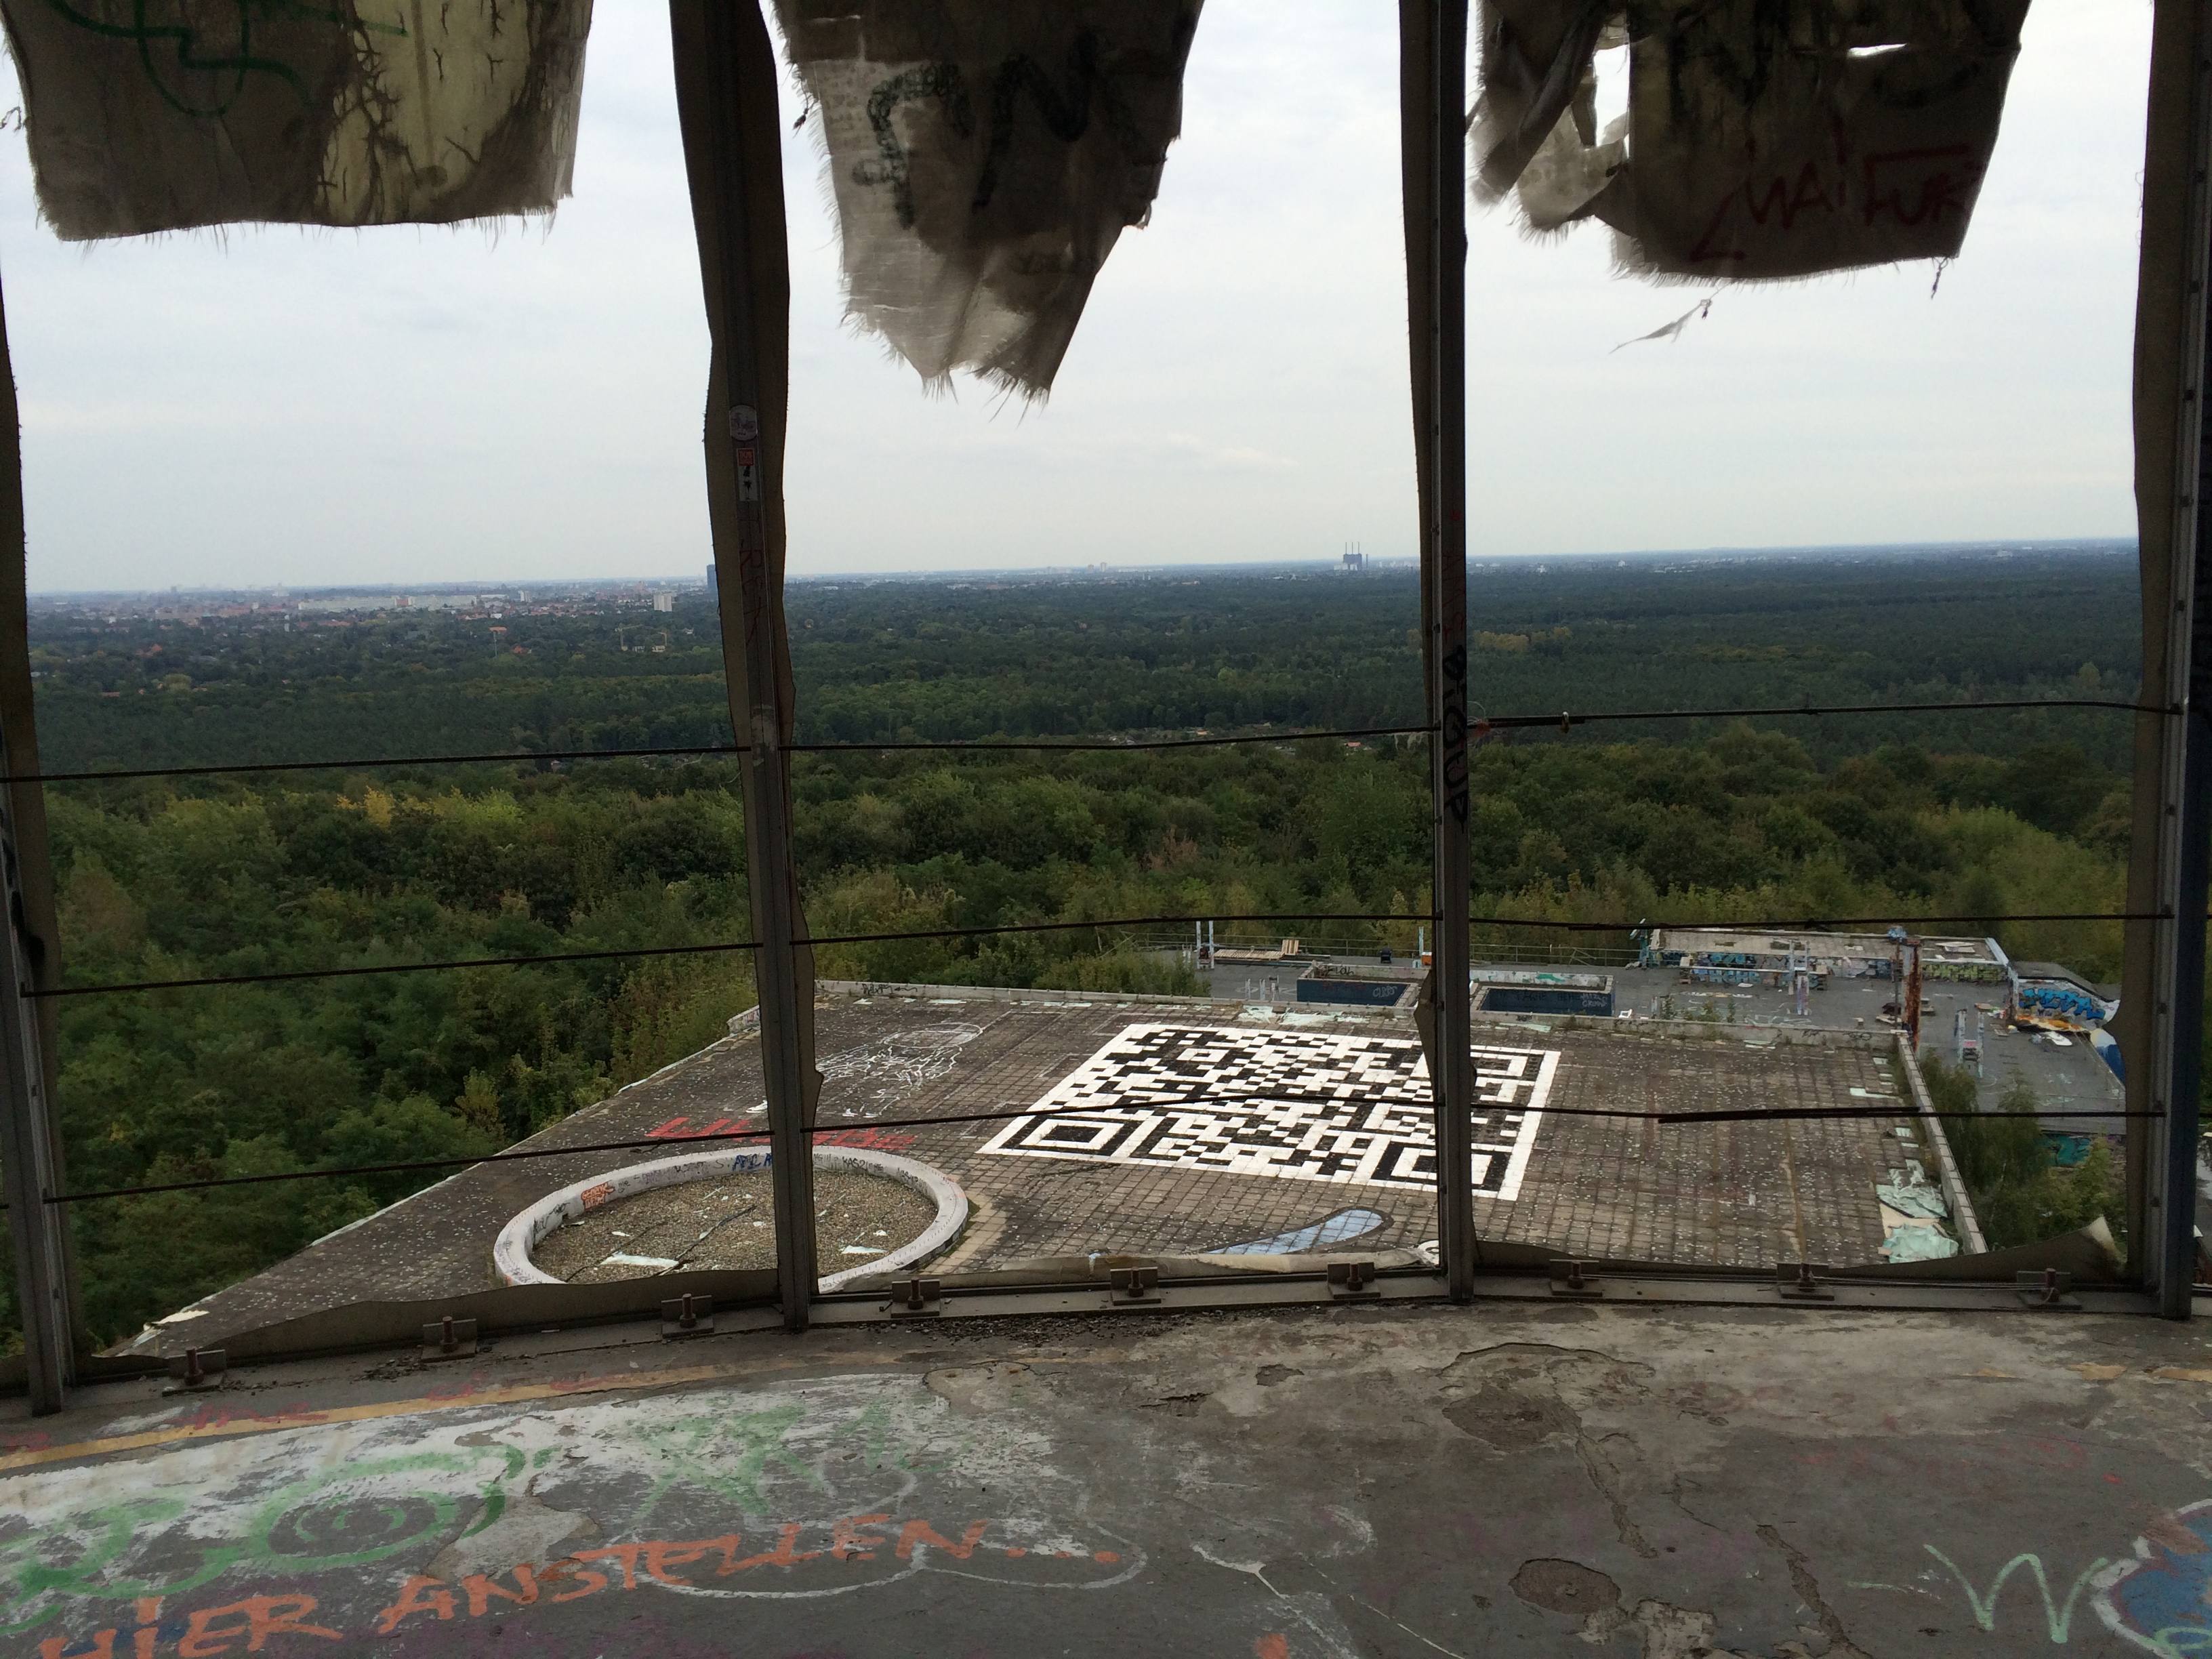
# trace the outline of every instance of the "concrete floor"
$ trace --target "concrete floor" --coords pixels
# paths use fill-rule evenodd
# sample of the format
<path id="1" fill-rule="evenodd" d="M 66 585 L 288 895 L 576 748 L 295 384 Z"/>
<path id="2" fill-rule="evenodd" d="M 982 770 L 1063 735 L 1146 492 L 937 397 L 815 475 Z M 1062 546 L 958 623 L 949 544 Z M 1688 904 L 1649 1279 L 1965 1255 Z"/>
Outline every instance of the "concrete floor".
<path id="1" fill-rule="evenodd" d="M 1942 1313 L 1482 1304 L 927 1323 L 667 1340 L 638 1327 L 508 1338 L 468 1360 L 426 1368 L 407 1352 L 240 1370 L 210 1393 L 163 1396 L 153 1382 L 102 1385 L 35 1425 L 0 1403 L 0 1619 L 10 1655 L 267 1655 L 800 1656 L 896 1659 L 1164 1655 L 1220 1659 L 1757 1656 L 2175 1656 L 2212 1651 L 2212 1347 L 2203 1328 L 2100 1313 Z"/>

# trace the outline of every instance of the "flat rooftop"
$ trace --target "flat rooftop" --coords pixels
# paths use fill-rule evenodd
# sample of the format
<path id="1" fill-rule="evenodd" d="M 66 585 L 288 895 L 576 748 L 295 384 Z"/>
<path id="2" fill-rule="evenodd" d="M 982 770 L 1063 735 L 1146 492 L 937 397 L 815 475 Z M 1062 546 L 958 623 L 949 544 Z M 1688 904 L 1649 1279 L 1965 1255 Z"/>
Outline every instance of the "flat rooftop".
<path id="1" fill-rule="evenodd" d="M 1094 1251 L 1191 1255 L 1267 1244 L 1354 1208 L 1373 1218 L 1344 1249 L 1412 1249 L 1437 1237 L 1426 1072 L 1411 1019 L 1364 1012 L 1289 1010 L 1172 999 L 1051 1000 L 1053 995 L 912 988 L 900 994 L 823 995 L 816 1015 L 826 1140 L 918 1158 L 957 1182 L 973 1206 L 967 1233 L 934 1269 L 969 1272 Z M 1903 1160 L 1884 1118 L 1685 1124 L 1571 1115 L 1579 1109 L 1675 1112 L 1816 1106 L 1863 1108 L 1897 1097 L 1887 1037 L 1860 1033 L 1712 1036 L 1686 1025 L 1560 1030 L 1534 1020 L 1477 1028 L 1476 1222 L 1480 1235 L 1573 1256 L 1762 1270 L 1780 1261 L 1877 1263 L 1886 1232 L 1875 1186 Z M 541 1196 L 590 1176 L 688 1149 L 685 1138 L 764 1123 L 758 1040 L 731 1036 L 535 1136 L 531 1150 L 651 1138 L 659 1146 L 473 1167 L 166 1320 L 132 1346 L 173 1352 L 306 1313 L 355 1302 L 422 1300 L 492 1288 L 491 1244 L 509 1218 Z M 1009 1114 L 997 1121 L 927 1122 L 980 1114 Z"/>

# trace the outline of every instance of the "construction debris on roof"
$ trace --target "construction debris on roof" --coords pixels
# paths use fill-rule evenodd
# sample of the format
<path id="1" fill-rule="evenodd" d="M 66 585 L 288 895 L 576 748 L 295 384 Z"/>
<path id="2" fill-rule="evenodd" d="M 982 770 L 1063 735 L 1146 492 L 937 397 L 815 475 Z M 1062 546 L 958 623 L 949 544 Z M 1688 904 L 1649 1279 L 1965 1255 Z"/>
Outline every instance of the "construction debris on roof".
<path id="1" fill-rule="evenodd" d="M 0 0 L 20 79 L 40 211 L 64 240 L 108 238 L 235 222 L 284 222 L 345 226 L 461 220 L 551 210 L 570 190 L 591 0 L 524 0 L 506 6 L 403 4 L 394 0 L 343 6 L 255 5 L 193 0 L 153 8 L 125 0 Z"/>
<path id="2" fill-rule="evenodd" d="M 1644 0 L 1626 10 L 1614 0 L 1483 0 L 1481 91 L 1470 125 L 1475 147 L 1474 194 L 1487 204 L 1513 190 L 1528 227 L 1543 232 L 1594 217 L 1613 228 L 1616 259 L 1624 270 L 1667 277 L 1721 281 L 1783 278 L 1959 252 L 1994 144 L 2028 0 Z M 1629 50 L 1628 113 L 1597 131 L 1595 53 L 1625 43 Z"/>
<path id="3" fill-rule="evenodd" d="M 1024 396 L 1048 391 L 1098 272 L 1123 228 L 1147 222 L 1169 147 L 1180 131 L 1182 72 L 1200 10 L 1197 0 L 776 0 L 788 53 L 815 111 L 840 220 L 849 315 L 883 337 L 932 383 L 963 367 Z"/>

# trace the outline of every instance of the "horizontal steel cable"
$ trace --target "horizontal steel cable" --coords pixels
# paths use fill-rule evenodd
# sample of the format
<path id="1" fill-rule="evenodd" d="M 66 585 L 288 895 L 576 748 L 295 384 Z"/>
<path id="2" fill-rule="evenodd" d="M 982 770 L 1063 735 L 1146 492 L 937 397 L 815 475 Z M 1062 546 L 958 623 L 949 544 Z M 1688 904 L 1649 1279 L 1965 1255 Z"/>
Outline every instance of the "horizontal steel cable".
<path id="1" fill-rule="evenodd" d="M 758 942 L 743 941 L 270 972 L 27 989 L 21 994 L 27 999 L 58 998 L 477 968 L 754 951 Z M 1885 916 L 1744 921 L 1616 922 L 1471 917 L 1469 926 L 1614 933 L 1665 931 L 1762 932 L 1820 932 L 1853 927 L 1990 925 L 2011 922 L 2078 922 L 2160 920 L 2163 912 L 2108 912 L 2101 913 L 2035 913 L 2000 916 Z M 1159 915 L 821 936 L 794 942 L 811 945 L 835 945 L 1188 925 L 1197 921 L 1291 923 L 1338 922 L 1434 924 L 1434 915 L 1297 912 L 1209 916 Z"/>
<path id="2" fill-rule="evenodd" d="M 237 1176 L 47 1195 L 45 1203 L 60 1204 L 301 1180 L 318 1180 L 520 1162 L 541 1158 L 726 1141 L 763 1142 L 771 1139 L 768 1127 L 760 1127 L 503 1152 L 471 1158 L 454 1158 Z M 1911 1119 L 1960 1117 L 1987 1119 L 2063 1117 L 2069 1121 L 2163 1118 L 2164 1113 L 2106 1109 L 2046 1113 L 2004 1109 L 1949 1114 L 1908 1107 L 1900 1101 L 1896 1109 L 1875 1106 L 1743 1109 L 1670 1112 L 1624 1109 L 1542 1107 L 1540 1115 L 1656 1121 L 1666 1125 L 1805 1119 Z M 1112 1110 L 1151 1109 L 1172 1113 L 1180 1106 L 1193 1110 L 1211 1109 L 1204 1100 L 1176 1103 L 1135 1102 L 1115 1107 L 1085 1106 L 1034 1110 L 1024 1109 L 919 1118 L 850 1121 L 841 1124 L 817 1124 L 804 1131 L 809 1137 L 888 1129 L 923 1129 L 951 1125 L 1100 1115 Z M 1340 1097 L 1270 1093 L 1258 1097 L 1273 1103 L 1341 1105 Z M 1393 1103 L 1416 1109 L 1434 1103 L 1413 1099 Z"/>
<path id="3" fill-rule="evenodd" d="M 761 948 L 750 941 L 634 948 L 269 972 L 265 973 L 26 989 L 20 994 L 27 1000 L 374 975 L 478 968 L 745 951 Z"/>
<path id="4" fill-rule="evenodd" d="M 722 744 L 708 745 L 447 755 L 0 775 L 0 783 L 49 783 L 544 761 L 727 755 L 748 753 L 750 744 Z M 1579 714 L 1502 715 L 1476 720 L 1474 730 L 1535 729 L 1610 722 L 2021 710 L 2038 708 L 2091 708 L 2167 715 L 2179 710 L 2117 700 L 2040 698 L 1916 703 L 1808 706 L 1753 708 L 1620 710 Z M 1171 738 L 928 740 L 857 740 L 785 744 L 785 752 L 819 754 L 886 752 L 1133 752 L 1335 738 L 1426 734 L 1435 730 L 1433 724 Z"/>
<path id="5" fill-rule="evenodd" d="M 48 783 L 400 768 L 544 761 L 739 755 L 750 752 L 750 744 L 717 744 L 702 745 L 538 751 L 500 751 L 475 754 L 249 763 L 28 774 L 0 775 L 0 784 L 24 782 Z M 962 752 L 1134 751 L 1425 733 L 1435 728 L 1426 725 L 1309 731 L 1295 730 L 1247 735 L 1154 739 L 898 740 L 787 744 L 781 746 L 787 754 L 930 750 Z"/>
<path id="6" fill-rule="evenodd" d="M 2040 708 L 2095 708 L 2166 715 L 2179 713 L 2179 709 L 2109 699 L 2044 699 L 1873 704 L 1654 711 L 1603 711 L 1580 714 L 1565 708 L 1557 715 L 1526 714 L 1473 719 L 1472 729 L 1525 729 L 1651 720 L 1742 719 L 1840 715 L 1856 716 L 1890 714 Z"/>
<path id="7" fill-rule="evenodd" d="M 228 985 L 489 966 L 523 966 L 544 963 L 750 951 L 761 948 L 758 943 L 747 941 L 410 963 L 186 978 L 24 990 L 25 998 L 52 998 L 225 986 Z M 989 936 L 1012 933 L 1061 932 L 1191 922 L 1199 917 L 1149 917 L 1008 925 L 987 927 L 820 937 L 795 942 L 815 945 L 883 942 L 893 940 Z M 1216 917 L 1217 921 L 1423 921 L 1423 918 L 1374 912 Z"/>

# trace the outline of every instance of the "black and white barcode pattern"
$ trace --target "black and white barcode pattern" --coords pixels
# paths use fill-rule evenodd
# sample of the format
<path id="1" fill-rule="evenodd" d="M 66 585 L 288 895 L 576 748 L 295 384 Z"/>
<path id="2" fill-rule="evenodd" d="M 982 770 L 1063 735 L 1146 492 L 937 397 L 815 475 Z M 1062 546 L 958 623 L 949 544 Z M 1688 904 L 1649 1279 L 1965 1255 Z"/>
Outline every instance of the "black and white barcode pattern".
<path id="1" fill-rule="evenodd" d="M 1418 1040 L 1277 1028 L 1220 1029 L 1142 1023 L 1127 1027 L 1030 1109 L 1069 1115 L 1013 1120 L 983 1148 L 986 1152 L 1432 1190 L 1436 1179 L 1429 1078 Z M 1479 1194 L 1505 1201 L 1516 1197 L 1559 1060 L 1559 1052 L 1485 1046 L 1477 1049 L 1473 1184 Z"/>

